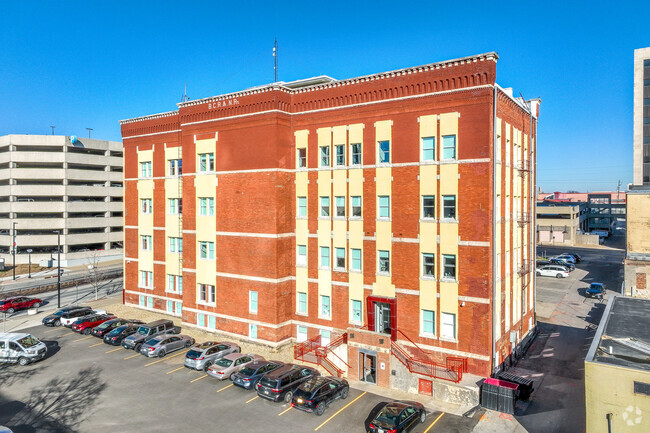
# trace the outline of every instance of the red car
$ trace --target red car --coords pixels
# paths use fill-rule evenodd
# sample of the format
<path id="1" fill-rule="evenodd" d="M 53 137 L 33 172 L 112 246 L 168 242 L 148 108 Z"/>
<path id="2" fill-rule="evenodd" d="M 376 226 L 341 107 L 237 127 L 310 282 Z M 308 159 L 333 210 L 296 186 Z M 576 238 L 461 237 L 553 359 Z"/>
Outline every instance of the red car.
<path id="1" fill-rule="evenodd" d="M 27 309 L 33 307 L 37 308 L 41 306 L 43 302 L 41 299 L 19 296 L 17 297 L 7 298 L 0 301 L 0 312 L 5 312 L 11 314 L 20 309 Z"/>
<path id="2" fill-rule="evenodd" d="M 81 319 L 73 323 L 72 328 L 74 332 L 82 333 L 85 335 L 89 335 L 94 327 L 99 325 L 107 321 L 115 318 L 115 316 L 104 314 L 96 315 Z"/>

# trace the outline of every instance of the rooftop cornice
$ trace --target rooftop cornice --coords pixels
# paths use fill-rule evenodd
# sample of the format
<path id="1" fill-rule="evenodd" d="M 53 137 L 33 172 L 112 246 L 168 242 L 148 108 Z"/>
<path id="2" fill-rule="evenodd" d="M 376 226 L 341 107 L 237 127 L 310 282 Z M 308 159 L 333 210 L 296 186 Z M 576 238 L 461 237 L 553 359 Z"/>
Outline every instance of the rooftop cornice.
<path id="1" fill-rule="evenodd" d="M 142 121 L 157 119 L 166 117 L 170 117 L 174 115 L 179 114 L 179 110 L 175 110 L 171 111 L 155 114 L 122 120 L 118 121 L 121 125 L 126 124 Z"/>

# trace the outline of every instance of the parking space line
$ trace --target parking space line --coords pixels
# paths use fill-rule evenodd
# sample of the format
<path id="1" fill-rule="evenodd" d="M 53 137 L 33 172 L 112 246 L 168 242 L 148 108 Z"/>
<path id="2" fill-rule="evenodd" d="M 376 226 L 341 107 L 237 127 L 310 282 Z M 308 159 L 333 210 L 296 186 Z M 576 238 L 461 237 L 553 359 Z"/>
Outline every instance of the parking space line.
<path id="1" fill-rule="evenodd" d="M 87 336 L 79 339 L 74 340 L 74 342 L 82 341 L 90 338 L 93 338 L 92 334 L 91 336 Z"/>
<path id="2" fill-rule="evenodd" d="M 247 401 L 246 400 L 246 404 L 247 404 L 253 401 L 259 397 L 257 394 L 256 396 L 252 398 Z"/>
<path id="3" fill-rule="evenodd" d="M 442 412 L 429 426 L 423 433 L 427 433 L 439 420 L 444 414 L 444 412 Z"/>
<path id="4" fill-rule="evenodd" d="M 94 347 L 104 344 L 103 342 L 101 342 L 94 344 L 87 347 Z"/>
<path id="5" fill-rule="evenodd" d="M 124 358 L 124 360 L 127 360 L 138 356 L 142 356 L 138 353 L 135 353 L 137 354 Z"/>
<path id="6" fill-rule="evenodd" d="M 222 391 L 233 386 L 232 382 L 231 384 L 224 387 L 216 391 L 217 393 Z"/>
<path id="7" fill-rule="evenodd" d="M 185 354 L 190 351 L 188 349 L 187 351 L 178 353 L 167 357 L 164 357 L 156 361 L 151 362 L 147 364 L 145 364 L 145 367 L 167 360 L 179 355 Z"/>
<path id="8" fill-rule="evenodd" d="M 182 366 L 180 367 L 175 369 L 166 373 L 166 374 L 170 374 L 174 372 L 178 371 L 185 368 L 186 367 Z"/>
<path id="9" fill-rule="evenodd" d="M 123 348 L 119 347 L 118 348 L 110 350 L 104 353 L 111 353 L 122 349 Z"/>
<path id="10" fill-rule="evenodd" d="M 43 334 L 48 334 L 54 332 L 64 330 L 60 328 L 56 328 L 54 329 L 53 329 L 43 332 Z"/>
<path id="11" fill-rule="evenodd" d="M 293 408 L 292 407 L 290 404 L 289 407 L 287 409 L 282 412 L 277 415 L 280 416 L 289 411 Z"/>
<path id="12" fill-rule="evenodd" d="M 348 407 L 354 403 L 366 394 L 368 392 L 364 392 L 358 396 L 326 420 L 319 425 L 319 426 L 314 429 L 314 431 L 317 431 L 323 426 L 331 420 Z"/>
<path id="13" fill-rule="evenodd" d="M 190 383 L 192 383 L 205 378 L 209 376 L 206 374 L 190 381 Z"/>

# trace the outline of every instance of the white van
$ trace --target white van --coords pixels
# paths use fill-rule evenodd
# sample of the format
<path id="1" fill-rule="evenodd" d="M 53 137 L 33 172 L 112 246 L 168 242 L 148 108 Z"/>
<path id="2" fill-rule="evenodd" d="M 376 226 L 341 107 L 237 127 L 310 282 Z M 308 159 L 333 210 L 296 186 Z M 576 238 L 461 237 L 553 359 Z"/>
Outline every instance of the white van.
<path id="1" fill-rule="evenodd" d="M 0 333 L 0 362 L 8 362 L 13 363 L 17 362 L 21 365 L 25 365 L 39 360 L 45 357 L 47 352 L 47 346 L 36 338 L 29 334 L 23 333 Z"/>

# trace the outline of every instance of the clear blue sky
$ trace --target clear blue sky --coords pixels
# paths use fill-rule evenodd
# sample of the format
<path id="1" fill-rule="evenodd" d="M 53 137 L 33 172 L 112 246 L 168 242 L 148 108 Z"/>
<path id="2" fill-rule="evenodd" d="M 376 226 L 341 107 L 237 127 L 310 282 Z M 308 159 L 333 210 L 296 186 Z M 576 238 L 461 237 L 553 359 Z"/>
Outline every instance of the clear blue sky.
<path id="1" fill-rule="evenodd" d="M 632 113 L 633 49 L 650 45 L 650 6 L 647 1 L 440 2 L 431 0 L 419 2 L 371 1 L 277 2 L 157 1 L 0 1 L 0 134 L 49 134 L 54 124 L 56 134 L 86 136 L 86 127 L 94 128 L 91 137 L 121 141 L 118 120 L 176 109 L 186 83 L 191 100 L 273 82 L 272 44 L 276 36 L 280 46 L 280 80 L 288 81 L 323 74 L 340 79 L 491 51 L 499 52 L 497 83 L 529 98 L 542 98 L 538 148 L 538 185 L 545 191 L 615 189 L 619 179 L 624 187 L 632 178 Z"/>

